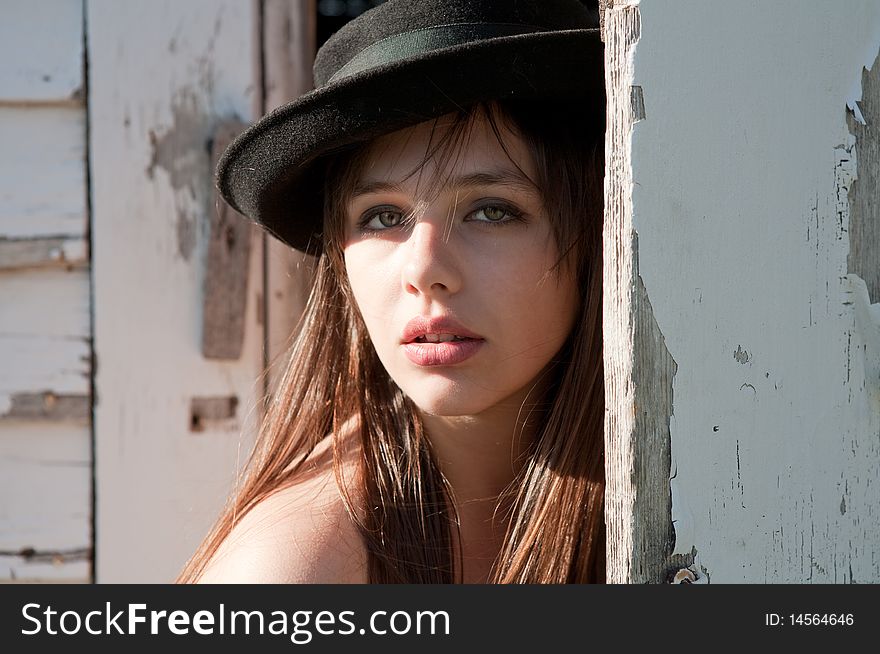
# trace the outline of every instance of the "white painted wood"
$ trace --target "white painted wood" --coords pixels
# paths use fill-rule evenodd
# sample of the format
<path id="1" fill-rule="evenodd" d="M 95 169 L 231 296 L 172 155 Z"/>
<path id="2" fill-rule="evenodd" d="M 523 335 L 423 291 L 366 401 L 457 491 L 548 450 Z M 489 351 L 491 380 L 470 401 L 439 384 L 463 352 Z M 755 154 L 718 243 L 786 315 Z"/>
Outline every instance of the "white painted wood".
<path id="1" fill-rule="evenodd" d="M 880 297 L 869 298 L 862 281 L 847 273 L 847 190 L 860 165 L 846 122 L 847 103 L 869 50 L 875 57 L 880 47 L 880 4 L 870 0 L 824 3 L 699 0 L 641 0 L 642 31 L 633 59 L 634 83 L 643 89 L 645 118 L 632 126 L 632 224 L 638 234 L 638 266 L 660 330 L 678 367 L 674 382 L 674 414 L 671 421 L 673 517 L 679 555 L 696 551 L 697 572 L 716 582 L 878 582 L 880 570 L 876 547 L 880 537 L 880 380 L 873 374 L 880 337 Z"/>
<path id="2" fill-rule="evenodd" d="M 44 268 L 51 267 L 60 268 L 81 267 L 88 264 L 88 248 L 86 240 L 82 238 L 65 238 L 47 238 L 8 240 L 0 240 L 0 273 L 12 270 L 20 270 L 24 268 Z"/>
<path id="3" fill-rule="evenodd" d="M 77 579 L 87 581 L 91 538 L 90 510 L 91 500 L 90 431 L 88 426 L 19 423 L 3 421 L 0 425 L 0 547 L 0 580 L 25 580 L 55 581 Z M 31 549 L 40 556 L 38 561 L 13 554 Z"/>
<path id="4" fill-rule="evenodd" d="M 173 580 L 215 519 L 252 442 L 255 397 L 259 395 L 263 336 L 257 300 L 262 290 L 262 253 L 258 243 L 252 256 L 243 354 L 237 362 L 206 361 L 200 354 L 202 290 L 212 172 L 206 145 L 217 121 L 229 118 L 251 121 L 258 80 L 252 65 L 258 48 L 252 4 L 235 1 L 143 2 L 120 3 L 94 0 L 87 3 L 90 84 L 95 340 L 97 353 L 95 426 L 97 479 L 97 550 L 96 579 L 100 582 L 160 582 Z M 234 420 L 206 422 L 202 431 L 190 432 L 190 409 L 192 397 L 231 397 L 240 399 Z"/>
<path id="5" fill-rule="evenodd" d="M 3 0 L 0 12 L 0 102 L 40 102 L 74 100 L 81 103 L 82 85 L 82 2 L 78 0 Z"/>
<path id="6" fill-rule="evenodd" d="M 89 293 L 89 274 L 87 269 L 68 271 L 57 269 L 31 269 L 26 271 L 0 273 L 0 338 L 7 336 L 25 336 L 34 338 L 85 339 L 90 336 Z"/>
<path id="7" fill-rule="evenodd" d="M 86 234 L 85 129 L 85 112 L 79 107 L 0 107 L 0 222 L 0 239 L 69 236 L 82 237 Z"/>
<path id="8" fill-rule="evenodd" d="M 15 393 L 52 391 L 61 394 L 89 395 L 90 361 L 91 353 L 88 341 L 84 338 L 19 335 L 0 336 L 0 371 L 0 414 L 3 413 L 4 398 Z"/>
<path id="9" fill-rule="evenodd" d="M 89 279 L 87 270 L 36 270 L 0 273 L 0 416 L 4 415 L 11 404 L 13 395 L 25 393 L 52 393 L 88 396 L 90 392 L 90 346 Z"/>
<path id="10" fill-rule="evenodd" d="M 86 582 L 90 581 L 92 476 L 89 414 L 91 365 L 86 201 L 85 114 L 83 99 L 83 4 L 78 0 L 50 0 L 38 3 L 25 0 L 5 0 L 0 19 L 0 334 L 0 582 Z"/>
<path id="11" fill-rule="evenodd" d="M 0 555 L 0 583 L 6 582 L 25 583 L 90 583 L 90 563 L 85 560 L 79 560 L 72 562 L 57 561 L 51 562 L 30 560 L 23 557 Z"/>

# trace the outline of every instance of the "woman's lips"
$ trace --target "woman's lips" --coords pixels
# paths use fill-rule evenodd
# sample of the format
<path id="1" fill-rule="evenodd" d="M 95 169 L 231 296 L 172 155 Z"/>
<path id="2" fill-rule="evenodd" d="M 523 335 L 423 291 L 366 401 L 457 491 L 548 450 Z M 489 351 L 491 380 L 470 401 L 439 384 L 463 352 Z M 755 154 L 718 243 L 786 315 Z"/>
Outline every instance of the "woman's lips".
<path id="1" fill-rule="evenodd" d="M 482 339 L 466 339 L 433 343 L 427 342 L 411 342 L 402 344 L 404 351 L 408 359 L 415 364 L 421 366 L 446 366 L 458 364 L 474 356 L 486 342 Z"/>
<path id="2" fill-rule="evenodd" d="M 424 337 L 429 334 L 437 336 L 455 336 L 469 339 L 482 340 L 481 335 L 471 331 L 459 323 L 450 316 L 416 316 L 407 322 L 401 336 L 401 343 L 406 344 L 419 340 L 425 341 Z"/>
<path id="3" fill-rule="evenodd" d="M 401 339 L 401 344 L 408 359 L 413 363 L 420 366 L 450 366 L 463 362 L 475 355 L 485 343 L 485 339 L 463 326 L 450 315 L 424 316 L 414 316 L 405 326 Z"/>

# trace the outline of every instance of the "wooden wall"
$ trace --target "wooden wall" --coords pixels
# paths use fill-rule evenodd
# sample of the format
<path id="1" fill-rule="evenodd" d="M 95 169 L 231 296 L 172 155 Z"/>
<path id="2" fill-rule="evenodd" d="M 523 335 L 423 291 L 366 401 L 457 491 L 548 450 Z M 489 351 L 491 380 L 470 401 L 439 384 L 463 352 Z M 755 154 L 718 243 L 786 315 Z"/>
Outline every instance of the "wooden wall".
<path id="1" fill-rule="evenodd" d="M 284 364 L 283 354 L 302 307 L 311 262 L 266 238 L 224 210 L 213 190 L 213 159 L 233 133 L 267 110 L 309 89 L 315 41 L 315 0 L 112 2 L 108 0 L 6 1 L 0 28 L 0 581 L 158 582 L 172 580 L 208 530 L 233 487 L 253 443 L 261 400 L 273 376 L 264 374 L 267 363 Z M 223 220 L 236 229 L 235 247 L 215 237 Z"/>
<path id="2" fill-rule="evenodd" d="M 251 2 L 206 0 L 124 3 L 90 0 L 87 6 L 87 39 L 90 65 L 89 94 L 95 346 L 96 580 L 100 582 L 152 582 L 173 580 L 218 513 L 250 449 L 262 394 L 264 301 L 262 240 L 254 237 L 244 273 L 249 273 L 243 306 L 243 338 L 240 357 L 223 361 L 203 356 L 204 304 L 209 269 L 220 275 L 210 252 L 212 220 L 221 209 L 213 192 L 211 149 L 219 127 L 228 121 L 249 123 L 259 112 L 261 101 L 258 13 Z"/>
<path id="3" fill-rule="evenodd" d="M 35 3 L 24 0 L 6 0 L 0 22 L 0 580 L 87 581 L 91 573 L 91 436 L 90 432 L 92 353 L 88 248 L 86 117 L 83 68 L 83 14 L 81 1 L 57 0 Z"/>

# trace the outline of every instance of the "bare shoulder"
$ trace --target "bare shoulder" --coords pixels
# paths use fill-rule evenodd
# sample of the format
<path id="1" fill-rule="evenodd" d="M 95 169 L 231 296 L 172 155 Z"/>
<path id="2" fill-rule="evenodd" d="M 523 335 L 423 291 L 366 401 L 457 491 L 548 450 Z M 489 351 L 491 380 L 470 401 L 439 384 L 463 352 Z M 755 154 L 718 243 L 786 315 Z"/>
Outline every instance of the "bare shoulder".
<path id="1" fill-rule="evenodd" d="M 274 492 L 262 500 L 239 521 L 211 559 L 201 579 L 200 583 L 368 583 L 366 550 L 359 532 L 346 508 L 334 474 L 329 446 L 323 443 L 316 451 L 305 474 L 299 475 L 292 484 Z M 343 469 L 346 487 L 352 490 L 352 476 L 357 472 L 348 455 Z M 352 492 L 352 501 L 358 501 Z"/>

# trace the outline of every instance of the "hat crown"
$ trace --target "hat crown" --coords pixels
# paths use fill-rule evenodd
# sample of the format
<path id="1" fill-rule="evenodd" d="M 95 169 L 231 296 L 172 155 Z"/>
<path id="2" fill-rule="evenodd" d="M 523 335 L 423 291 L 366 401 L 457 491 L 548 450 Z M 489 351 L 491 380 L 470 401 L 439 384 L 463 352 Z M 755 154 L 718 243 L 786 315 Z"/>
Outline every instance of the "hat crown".
<path id="1" fill-rule="evenodd" d="M 381 46 L 381 41 L 404 34 L 456 25 L 469 25 L 479 27 L 504 26 L 509 29 L 533 32 L 597 28 L 597 18 L 578 0 L 388 0 L 382 4 L 360 15 L 333 34 L 317 53 L 314 68 L 315 87 L 322 87 L 356 56 L 367 48 Z M 475 39 L 473 32 L 462 31 L 449 37 L 462 43 Z"/>

